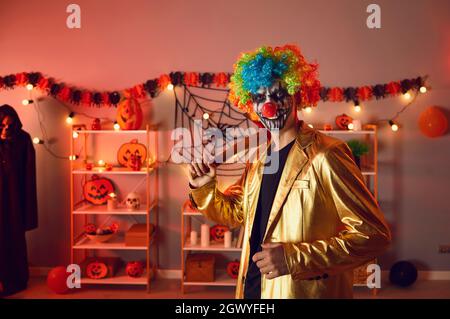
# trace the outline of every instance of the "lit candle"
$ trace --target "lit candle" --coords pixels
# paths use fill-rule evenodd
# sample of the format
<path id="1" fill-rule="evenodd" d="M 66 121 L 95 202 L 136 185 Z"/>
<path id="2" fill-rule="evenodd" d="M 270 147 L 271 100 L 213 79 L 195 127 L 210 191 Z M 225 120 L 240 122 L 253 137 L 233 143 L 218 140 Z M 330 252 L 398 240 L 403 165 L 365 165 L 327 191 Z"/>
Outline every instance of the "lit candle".
<path id="1" fill-rule="evenodd" d="M 115 193 L 110 193 L 107 202 L 107 210 L 112 210 L 117 209 L 117 197 Z"/>
<path id="2" fill-rule="evenodd" d="M 232 239 L 232 235 L 231 231 L 226 231 L 224 234 L 224 246 L 225 248 L 229 248 L 231 247 Z"/>
<path id="3" fill-rule="evenodd" d="M 202 224 L 201 227 L 201 246 L 204 247 L 208 247 L 210 243 L 210 230 L 208 225 L 206 224 Z"/>
<path id="4" fill-rule="evenodd" d="M 197 245 L 197 243 L 198 233 L 196 231 L 192 230 L 190 234 L 190 244 L 193 246 Z"/>

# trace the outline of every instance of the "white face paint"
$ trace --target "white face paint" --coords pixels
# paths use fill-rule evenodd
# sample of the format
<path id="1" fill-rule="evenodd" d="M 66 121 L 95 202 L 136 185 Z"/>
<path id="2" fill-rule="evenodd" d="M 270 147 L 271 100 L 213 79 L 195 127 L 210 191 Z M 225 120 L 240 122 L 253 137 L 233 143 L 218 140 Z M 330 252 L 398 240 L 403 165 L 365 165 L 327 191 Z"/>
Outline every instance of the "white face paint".
<path id="1" fill-rule="evenodd" d="M 7 116 L 1 121 L 0 126 L 0 131 L 1 129 L 0 138 L 2 139 L 6 139 L 10 137 L 13 121 L 11 117 Z"/>
<path id="2" fill-rule="evenodd" d="M 252 94 L 253 106 L 255 112 L 264 126 L 269 130 L 281 130 L 285 125 L 287 119 L 291 112 L 293 104 L 292 97 L 288 93 L 286 89 L 282 86 L 280 81 L 276 81 L 271 87 L 261 87 L 256 94 Z M 274 104 L 276 111 L 270 116 L 264 112 L 264 106 L 266 103 L 270 103 Z"/>

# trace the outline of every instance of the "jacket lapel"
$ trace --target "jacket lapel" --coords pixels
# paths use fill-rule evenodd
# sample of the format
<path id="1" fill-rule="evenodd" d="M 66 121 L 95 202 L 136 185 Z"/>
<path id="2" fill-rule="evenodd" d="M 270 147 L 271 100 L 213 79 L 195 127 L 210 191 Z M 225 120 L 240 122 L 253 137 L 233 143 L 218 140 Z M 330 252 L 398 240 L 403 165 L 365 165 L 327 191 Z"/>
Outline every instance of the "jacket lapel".
<path id="1" fill-rule="evenodd" d="M 312 129 L 309 129 L 303 121 L 300 127 L 299 133 L 296 138 L 296 141 L 289 153 L 281 176 L 276 194 L 274 199 L 269 217 L 263 242 L 265 242 L 267 234 L 272 233 L 272 228 L 280 216 L 282 209 L 281 209 L 292 186 L 297 177 L 302 171 L 309 159 L 304 149 L 312 144 L 316 132 Z"/>

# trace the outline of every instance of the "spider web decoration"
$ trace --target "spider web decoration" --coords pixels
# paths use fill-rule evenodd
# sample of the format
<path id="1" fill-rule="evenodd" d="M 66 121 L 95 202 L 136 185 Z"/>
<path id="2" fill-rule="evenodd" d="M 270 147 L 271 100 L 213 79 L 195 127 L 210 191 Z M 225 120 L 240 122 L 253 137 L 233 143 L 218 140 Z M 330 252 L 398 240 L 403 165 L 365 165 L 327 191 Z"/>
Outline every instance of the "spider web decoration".
<path id="1" fill-rule="evenodd" d="M 231 106 L 228 100 L 229 89 L 225 89 L 195 86 L 190 86 L 182 85 L 173 89 L 175 100 L 175 111 L 174 128 L 181 127 L 189 129 L 193 137 L 195 124 L 194 121 L 199 120 L 202 122 L 202 129 L 215 128 L 220 130 L 225 138 L 227 137 L 226 132 L 226 128 L 238 128 L 247 129 L 251 127 L 250 120 L 241 112 Z M 244 167 L 244 163 L 223 163 L 217 167 L 217 174 L 221 176 L 240 176 Z"/>

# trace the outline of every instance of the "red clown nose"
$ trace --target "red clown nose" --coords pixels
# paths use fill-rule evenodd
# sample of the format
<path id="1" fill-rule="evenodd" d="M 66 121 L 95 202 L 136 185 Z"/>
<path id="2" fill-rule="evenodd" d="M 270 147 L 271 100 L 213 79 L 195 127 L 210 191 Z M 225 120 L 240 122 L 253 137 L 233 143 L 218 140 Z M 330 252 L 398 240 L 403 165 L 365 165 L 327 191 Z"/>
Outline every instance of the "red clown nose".
<path id="1" fill-rule="evenodd" d="M 277 106 L 275 103 L 271 102 L 266 102 L 262 107 L 262 115 L 267 118 L 272 118 L 276 116 L 277 112 Z"/>

